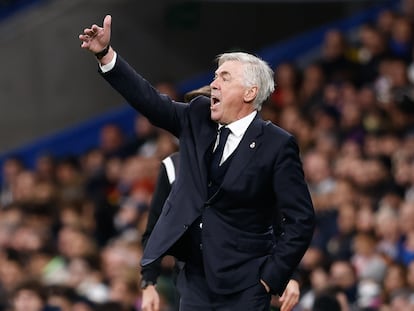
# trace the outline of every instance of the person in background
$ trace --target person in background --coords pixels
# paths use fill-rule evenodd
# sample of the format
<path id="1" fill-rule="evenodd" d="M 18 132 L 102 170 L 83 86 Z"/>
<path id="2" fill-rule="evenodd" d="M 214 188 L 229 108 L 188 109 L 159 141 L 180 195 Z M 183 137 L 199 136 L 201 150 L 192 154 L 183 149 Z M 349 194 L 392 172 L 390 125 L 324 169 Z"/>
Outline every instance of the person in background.
<path id="1" fill-rule="evenodd" d="M 58 307 L 51 306 L 47 304 L 47 292 L 45 287 L 40 283 L 34 280 L 25 280 L 17 286 L 13 293 L 12 298 L 12 311 L 57 311 L 62 310 Z"/>

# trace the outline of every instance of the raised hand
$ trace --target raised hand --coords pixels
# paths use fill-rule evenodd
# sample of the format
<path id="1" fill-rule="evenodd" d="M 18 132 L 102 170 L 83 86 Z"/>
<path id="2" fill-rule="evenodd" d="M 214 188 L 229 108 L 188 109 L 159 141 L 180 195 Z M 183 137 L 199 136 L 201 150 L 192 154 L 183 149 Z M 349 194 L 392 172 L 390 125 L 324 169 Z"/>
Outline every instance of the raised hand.
<path id="1" fill-rule="evenodd" d="M 103 27 L 99 27 L 98 25 L 94 24 L 89 28 L 85 28 L 82 35 L 81 33 L 78 38 L 82 41 L 81 47 L 90 51 L 95 54 L 100 52 L 109 46 L 110 42 L 111 34 L 111 19 L 112 19 L 110 15 L 106 15 L 103 22 Z"/>

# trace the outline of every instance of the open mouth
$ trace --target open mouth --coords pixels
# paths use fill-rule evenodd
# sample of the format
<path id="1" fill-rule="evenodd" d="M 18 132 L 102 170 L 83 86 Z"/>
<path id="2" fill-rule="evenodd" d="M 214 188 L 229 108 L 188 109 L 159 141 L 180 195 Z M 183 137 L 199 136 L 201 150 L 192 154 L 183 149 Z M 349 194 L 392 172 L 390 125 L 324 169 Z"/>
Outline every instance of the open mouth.
<path id="1" fill-rule="evenodd" d="M 220 99 L 214 96 L 212 96 L 211 99 L 211 105 L 214 106 L 219 105 L 220 103 Z"/>

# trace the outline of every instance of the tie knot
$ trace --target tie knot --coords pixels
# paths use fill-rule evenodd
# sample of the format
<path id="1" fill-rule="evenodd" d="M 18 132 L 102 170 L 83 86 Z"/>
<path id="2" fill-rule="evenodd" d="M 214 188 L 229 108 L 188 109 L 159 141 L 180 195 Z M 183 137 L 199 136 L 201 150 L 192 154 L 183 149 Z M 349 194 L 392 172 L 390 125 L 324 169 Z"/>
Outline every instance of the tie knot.
<path id="1" fill-rule="evenodd" d="M 219 141 L 220 139 L 219 144 L 220 142 L 221 141 L 226 141 L 230 133 L 231 132 L 229 128 L 225 126 L 223 126 L 218 130 L 219 132 Z"/>

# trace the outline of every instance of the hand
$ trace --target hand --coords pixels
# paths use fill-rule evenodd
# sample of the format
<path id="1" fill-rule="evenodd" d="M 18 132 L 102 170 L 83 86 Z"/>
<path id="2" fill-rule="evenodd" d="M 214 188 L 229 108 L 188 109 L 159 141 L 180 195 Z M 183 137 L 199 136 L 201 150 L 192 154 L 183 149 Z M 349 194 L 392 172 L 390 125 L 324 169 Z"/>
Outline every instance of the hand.
<path id="1" fill-rule="evenodd" d="M 264 280 L 260 279 L 260 283 L 264 286 L 267 293 L 271 292 L 270 291 L 270 287 L 266 284 Z"/>
<path id="2" fill-rule="evenodd" d="M 294 306 L 298 303 L 300 294 L 299 283 L 295 280 L 291 279 L 288 283 L 282 295 L 279 299 L 280 304 L 281 302 L 280 310 L 283 311 L 288 311 L 292 310 Z"/>
<path id="3" fill-rule="evenodd" d="M 82 41 L 81 47 L 90 51 L 93 53 L 97 53 L 101 51 L 107 47 L 110 43 L 111 31 L 111 15 L 106 15 L 103 22 L 103 27 L 100 27 L 95 24 L 90 27 L 92 28 L 85 28 L 82 35 L 81 33 L 78 38 Z"/>
<path id="4" fill-rule="evenodd" d="M 159 295 L 154 285 L 149 285 L 149 286 L 142 290 L 142 299 L 141 310 L 144 311 L 159 311 L 160 309 L 160 300 Z"/>

